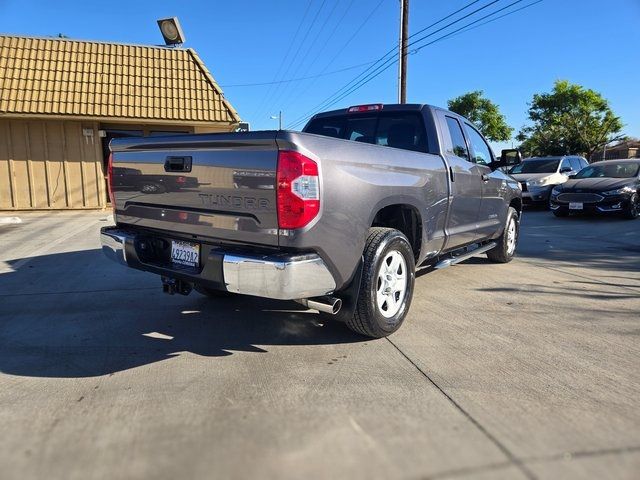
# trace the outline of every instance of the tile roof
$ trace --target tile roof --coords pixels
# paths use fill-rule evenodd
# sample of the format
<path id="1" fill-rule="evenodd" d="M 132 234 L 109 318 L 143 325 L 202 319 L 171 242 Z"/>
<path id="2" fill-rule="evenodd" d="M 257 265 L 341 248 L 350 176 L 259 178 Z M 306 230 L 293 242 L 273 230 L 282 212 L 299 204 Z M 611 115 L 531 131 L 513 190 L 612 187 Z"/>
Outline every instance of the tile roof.
<path id="1" fill-rule="evenodd" d="M 238 122 L 241 118 L 224 97 L 220 88 L 194 50 L 48 38 L 32 38 L 0 35 L 0 114 L 60 115 L 200 122 Z"/>

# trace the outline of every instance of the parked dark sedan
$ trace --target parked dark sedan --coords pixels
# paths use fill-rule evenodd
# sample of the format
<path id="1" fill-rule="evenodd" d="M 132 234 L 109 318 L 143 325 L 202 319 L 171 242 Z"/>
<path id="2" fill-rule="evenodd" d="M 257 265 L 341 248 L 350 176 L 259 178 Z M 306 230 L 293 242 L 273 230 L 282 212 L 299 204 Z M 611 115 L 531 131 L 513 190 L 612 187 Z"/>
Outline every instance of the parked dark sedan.
<path id="1" fill-rule="evenodd" d="M 614 213 L 622 213 L 626 218 L 635 219 L 640 215 L 640 159 L 604 161 L 591 164 L 572 177 L 565 183 L 553 188 L 550 199 L 550 208 L 557 217 L 567 216 L 573 212 Z"/>

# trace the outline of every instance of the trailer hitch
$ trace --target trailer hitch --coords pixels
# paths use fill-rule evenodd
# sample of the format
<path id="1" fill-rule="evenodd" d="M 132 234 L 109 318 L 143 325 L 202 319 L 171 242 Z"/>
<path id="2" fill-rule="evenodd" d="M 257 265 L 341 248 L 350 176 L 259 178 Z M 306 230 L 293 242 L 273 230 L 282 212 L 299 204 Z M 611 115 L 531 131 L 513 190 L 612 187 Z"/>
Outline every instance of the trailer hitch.
<path id="1" fill-rule="evenodd" d="M 189 295 L 193 287 L 191 283 L 185 282 L 181 280 L 163 276 L 161 277 L 162 283 L 162 288 L 164 293 L 171 295 L 178 294 L 185 295 Z"/>

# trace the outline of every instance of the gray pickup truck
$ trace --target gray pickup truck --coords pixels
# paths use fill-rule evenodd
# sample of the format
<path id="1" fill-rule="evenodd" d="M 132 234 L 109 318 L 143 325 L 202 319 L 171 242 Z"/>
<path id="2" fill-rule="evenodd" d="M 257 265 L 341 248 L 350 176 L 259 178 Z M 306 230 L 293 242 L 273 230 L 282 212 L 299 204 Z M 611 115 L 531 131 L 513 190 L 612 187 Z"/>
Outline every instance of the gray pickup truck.
<path id="1" fill-rule="evenodd" d="M 522 204 L 520 184 L 500 170 L 509 162 L 507 154 L 496 159 L 485 139 L 467 119 L 448 111 L 428 105 L 388 105 L 374 104 L 322 113 L 313 117 L 302 131 L 265 131 L 112 140 L 109 170 L 134 171 L 139 175 L 173 175 L 185 179 L 169 190 L 145 191 L 124 188 L 126 178 L 110 185 L 116 225 L 101 229 L 102 250 L 109 257 L 128 266 L 161 275 L 164 292 L 187 294 L 193 289 L 210 297 L 243 294 L 298 302 L 345 322 L 352 330 L 371 337 L 383 337 L 397 330 L 405 319 L 412 301 L 416 266 L 445 267 L 484 252 L 494 262 L 510 262 L 517 245 Z"/>

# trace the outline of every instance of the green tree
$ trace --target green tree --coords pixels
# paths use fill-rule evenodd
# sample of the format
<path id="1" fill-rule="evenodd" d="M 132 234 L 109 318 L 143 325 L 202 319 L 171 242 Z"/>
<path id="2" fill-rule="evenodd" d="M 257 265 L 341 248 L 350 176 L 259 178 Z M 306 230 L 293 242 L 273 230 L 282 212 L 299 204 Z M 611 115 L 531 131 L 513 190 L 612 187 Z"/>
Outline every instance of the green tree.
<path id="1" fill-rule="evenodd" d="M 553 92 L 534 94 L 528 113 L 529 119 L 532 124 L 521 129 L 516 138 L 521 144 L 520 149 L 528 155 L 548 155 L 581 154 L 587 157 L 608 143 L 625 138 L 620 133 L 623 126 L 621 120 L 612 111 L 607 100 L 598 92 L 564 80 L 555 81 Z"/>
<path id="2" fill-rule="evenodd" d="M 506 141 L 510 139 L 513 131 L 513 129 L 507 125 L 504 115 L 501 114 L 497 105 L 485 97 L 483 91 L 471 91 L 448 101 L 448 109 L 465 117 L 475 124 L 486 138 L 494 142 Z"/>

